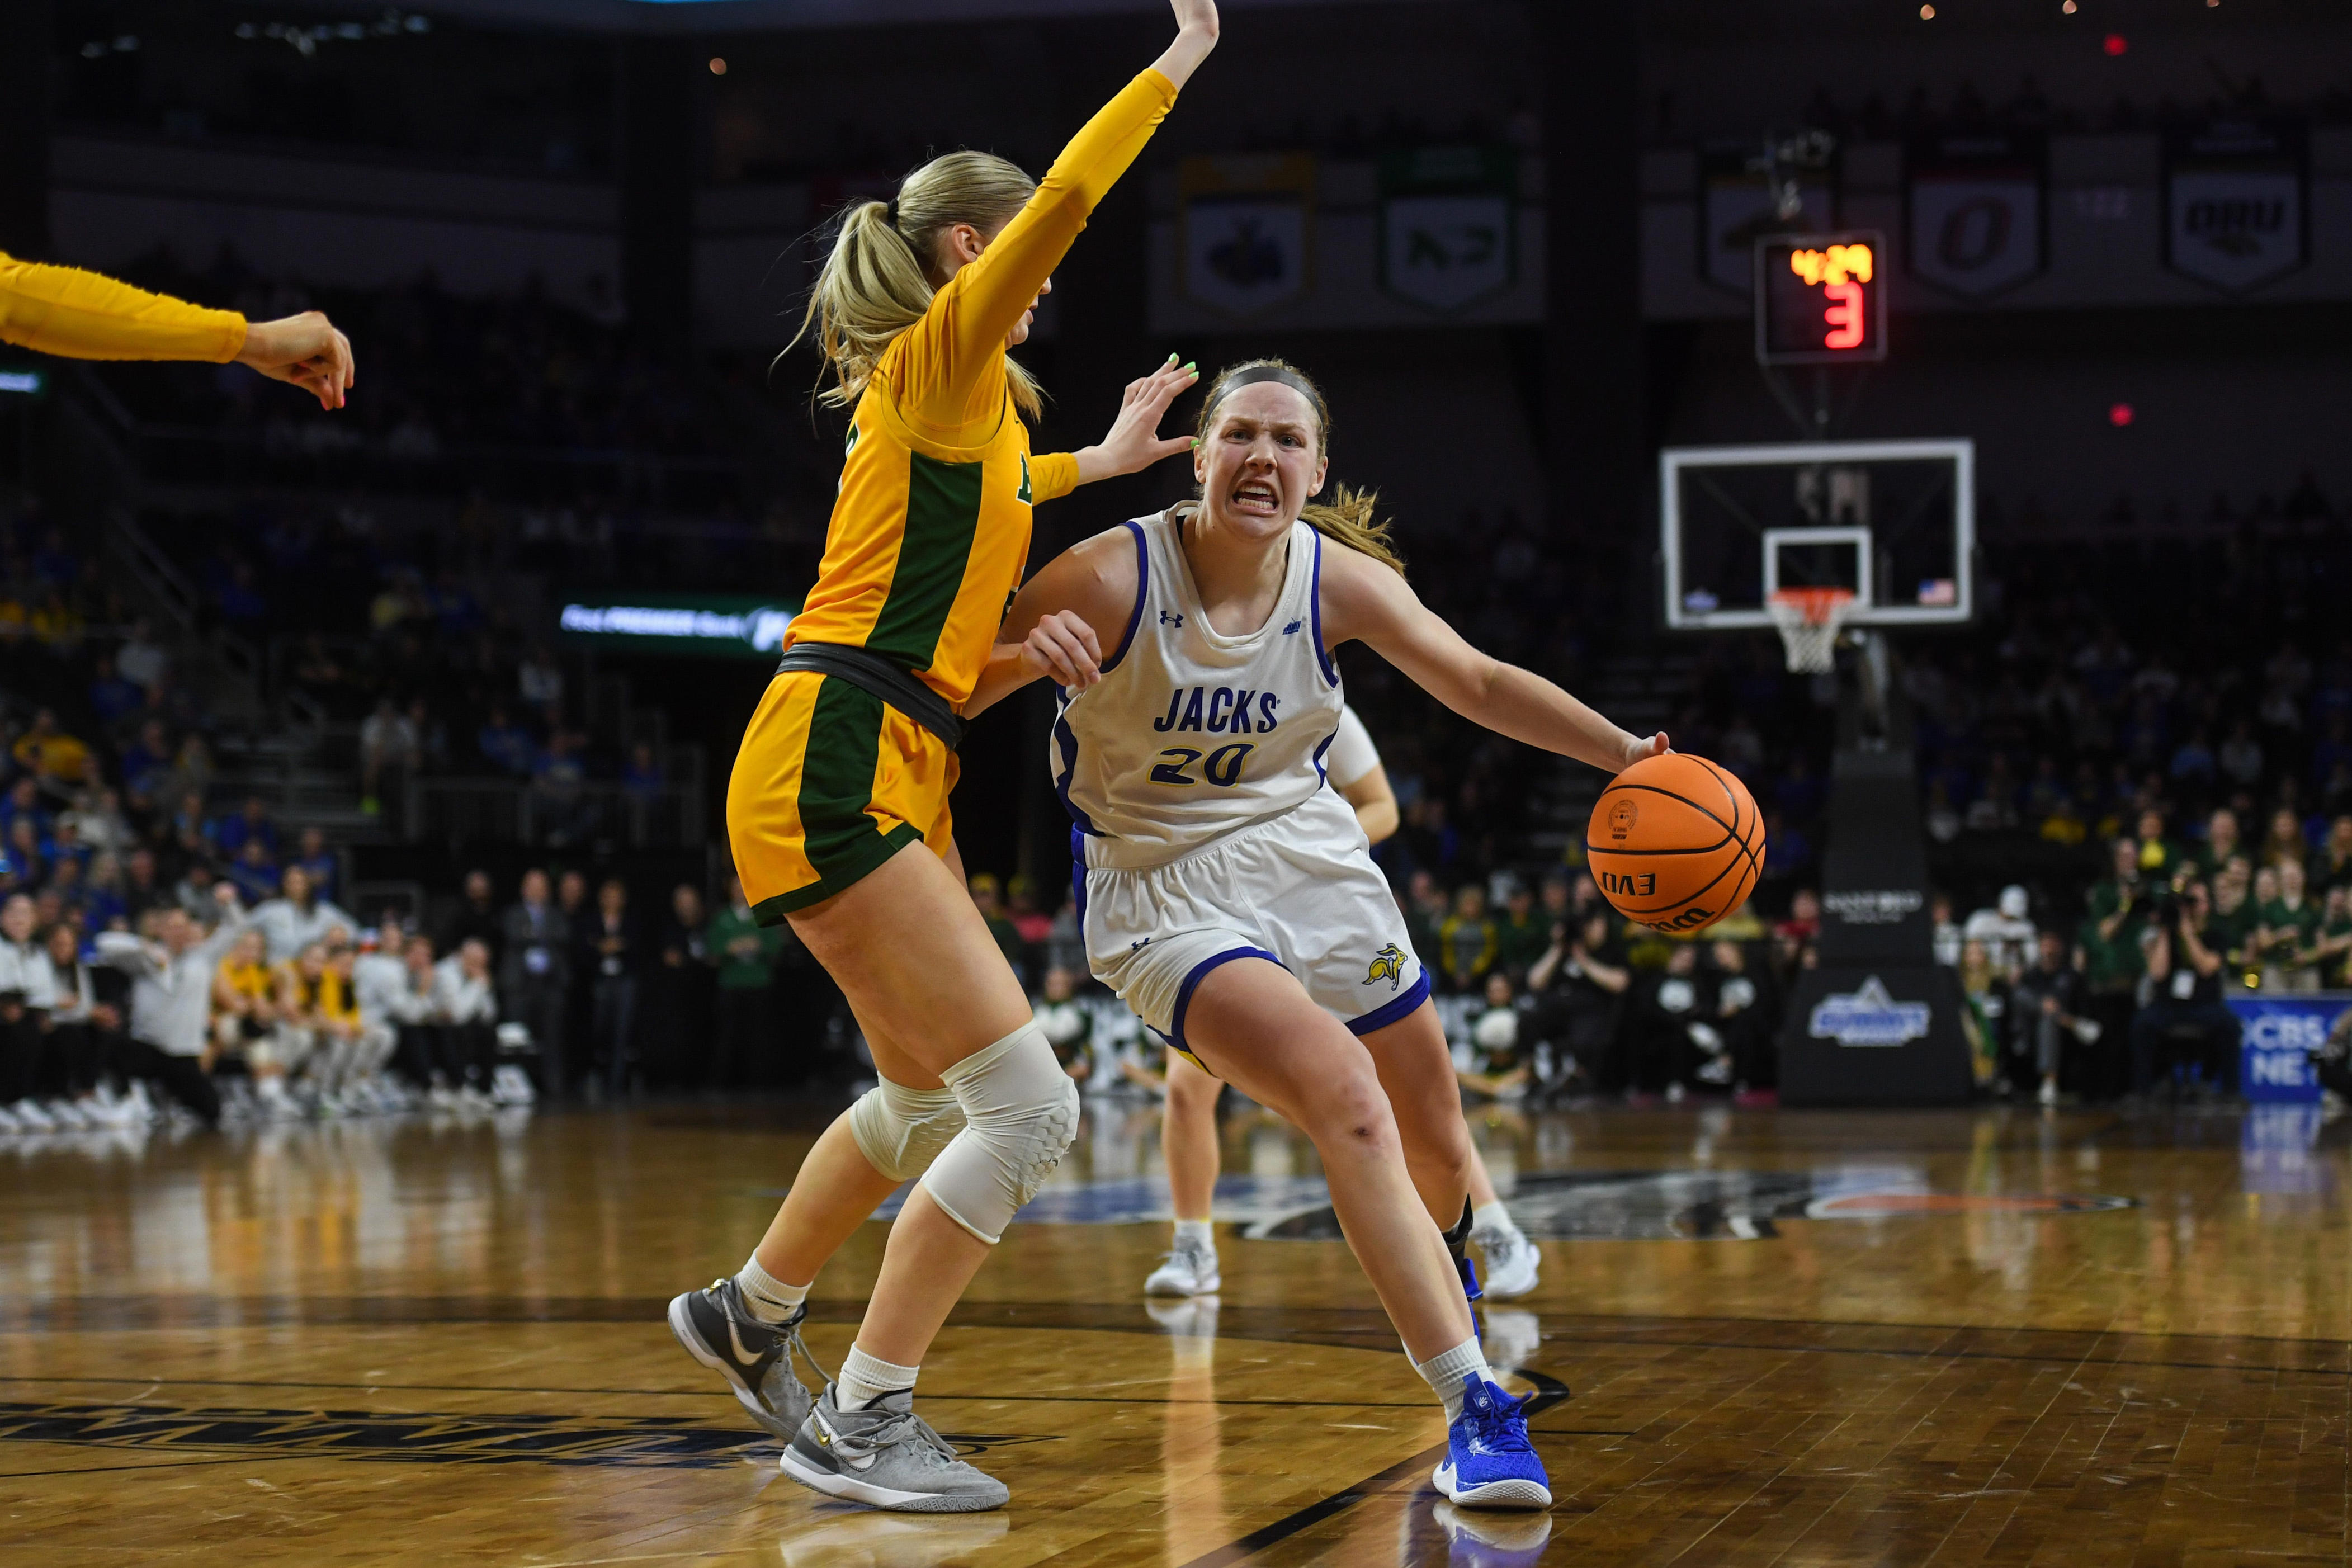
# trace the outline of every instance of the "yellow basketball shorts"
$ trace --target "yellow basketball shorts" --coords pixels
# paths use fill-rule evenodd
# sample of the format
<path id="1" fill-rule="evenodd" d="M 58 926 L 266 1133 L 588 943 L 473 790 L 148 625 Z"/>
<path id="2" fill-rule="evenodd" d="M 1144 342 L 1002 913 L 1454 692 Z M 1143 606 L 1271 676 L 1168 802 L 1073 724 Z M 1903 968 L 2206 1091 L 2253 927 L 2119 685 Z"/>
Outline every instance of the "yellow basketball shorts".
<path id="1" fill-rule="evenodd" d="M 726 818 L 736 868 L 757 921 L 770 926 L 853 885 L 907 845 L 919 841 L 944 856 L 952 834 L 949 798 L 958 775 L 957 757 L 937 735 L 857 686 L 816 673 L 791 670 L 773 679 L 745 733 L 730 781 Z"/>

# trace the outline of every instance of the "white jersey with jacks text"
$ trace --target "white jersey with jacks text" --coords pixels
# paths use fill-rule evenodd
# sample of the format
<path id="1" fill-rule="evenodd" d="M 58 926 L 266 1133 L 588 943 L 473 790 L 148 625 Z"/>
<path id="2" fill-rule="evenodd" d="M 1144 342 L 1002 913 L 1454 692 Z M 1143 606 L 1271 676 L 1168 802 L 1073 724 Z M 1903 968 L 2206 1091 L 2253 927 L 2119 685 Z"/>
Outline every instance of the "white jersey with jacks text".
<path id="1" fill-rule="evenodd" d="M 1129 523 L 1139 573 L 1136 605 L 1095 686 L 1066 696 L 1050 742 L 1054 779 L 1073 820 L 1074 879 L 1090 969 L 1153 1029 L 1186 1051 L 1184 1016 L 1200 980 L 1222 964 L 1242 957 L 1268 960 L 1292 972 L 1315 1000 L 1360 1034 L 1408 1016 L 1428 995 L 1428 981 L 1353 812 L 1328 784 L 1328 757 L 1344 712 L 1338 670 L 1320 637 L 1319 576 L 1326 541 L 1307 523 L 1294 524 L 1284 584 L 1264 626 L 1230 637 L 1209 626 L 1181 547 L 1180 510 Z"/>

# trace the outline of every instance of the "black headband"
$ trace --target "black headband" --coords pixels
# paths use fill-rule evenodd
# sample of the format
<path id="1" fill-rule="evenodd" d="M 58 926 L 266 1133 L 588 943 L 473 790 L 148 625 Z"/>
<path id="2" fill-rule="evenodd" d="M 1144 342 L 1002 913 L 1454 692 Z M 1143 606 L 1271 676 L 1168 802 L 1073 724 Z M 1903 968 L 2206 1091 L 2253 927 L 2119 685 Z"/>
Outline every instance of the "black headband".
<path id="1" fill-rule="evenodd" d="M 1320 416 L 1320 400 L 1312 385 L 1301 374 L 1286 366 L 1273 364 L 1258 364 L 1234 373 L 1225 379 L 1219 389 L 1220 400 L 1233 391 L 1249 385 L 1271 382 L 1284 384 L 1299 393 Z"/>

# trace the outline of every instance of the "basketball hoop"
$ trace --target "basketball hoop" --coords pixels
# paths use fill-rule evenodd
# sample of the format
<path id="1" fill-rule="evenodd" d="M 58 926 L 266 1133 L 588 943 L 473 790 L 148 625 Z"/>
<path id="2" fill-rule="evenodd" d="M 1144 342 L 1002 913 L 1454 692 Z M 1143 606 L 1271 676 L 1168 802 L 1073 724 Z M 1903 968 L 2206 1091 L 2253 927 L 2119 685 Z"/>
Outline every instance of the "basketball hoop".
<path id="1" fill-rule="evenodd" d="M 1847 619 L 1856 607 L 1854 592 L 1841 588 L 1806 587 L 1777 590 L 1771 595 L 1767 609 L 1783 641 L 1788 668 L 1790 672 L 1818 674 L 1833 668 L 1835 643 Z"/>

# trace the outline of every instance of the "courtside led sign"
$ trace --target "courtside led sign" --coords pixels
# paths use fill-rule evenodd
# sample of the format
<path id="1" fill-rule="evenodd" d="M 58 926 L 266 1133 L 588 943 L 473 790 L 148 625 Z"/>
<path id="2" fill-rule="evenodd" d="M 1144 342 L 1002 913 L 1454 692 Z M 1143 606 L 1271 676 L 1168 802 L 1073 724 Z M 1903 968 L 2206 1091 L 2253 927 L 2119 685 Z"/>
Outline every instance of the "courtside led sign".
<path id="1" fill-rule="evenodd" d="M 559 611 L 558 628 L 565 640 L 573 644 L 628 652 L 711 657 L 774 658 L 780 654 L 785 632 L 796 612 L 793 606 L 745 596 L 640 594 L 626 598 L 566 603 Z"/>
<path id="2" fill-rule="evenodd" d="M 1782 235 L 1758 240 L 1754 301 L 1757 358 L 1763 366 L 1880 361 L 1885 356 L 1884 278 L 1886 251 L 1884 237 L 1874 230 L 1823 235 Z"/>
<path id="3" fill-rule="evenodd" d="M 46 394 L 47 384 L 47 372 L 38 368 L 0 367 L 0 395 L 40 397 Z"/>

